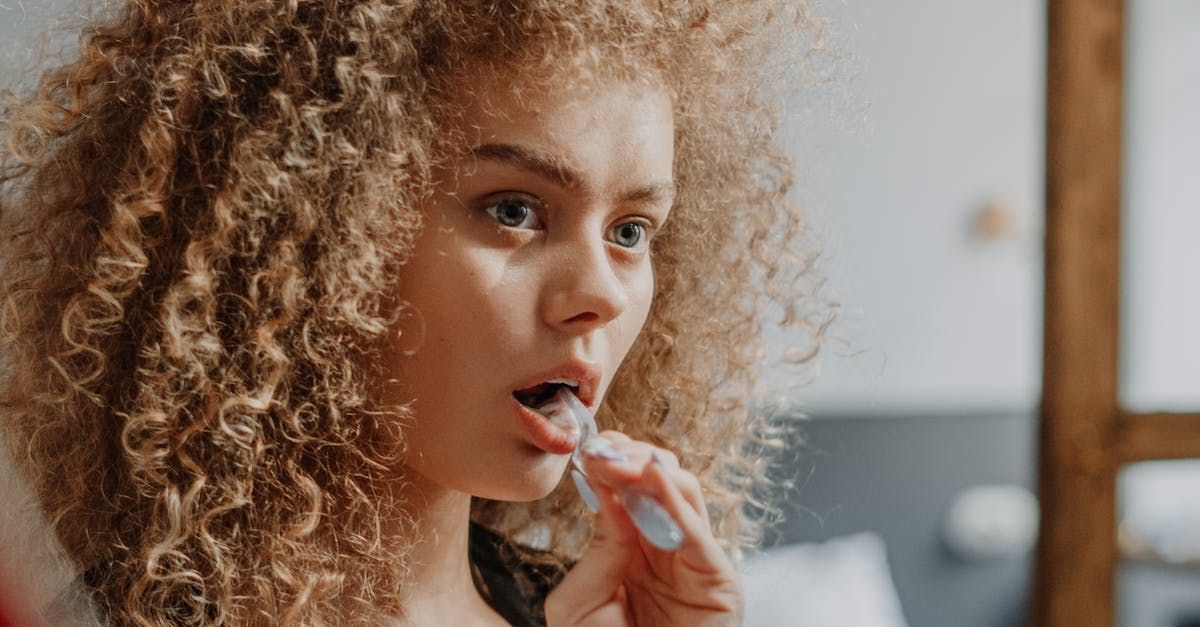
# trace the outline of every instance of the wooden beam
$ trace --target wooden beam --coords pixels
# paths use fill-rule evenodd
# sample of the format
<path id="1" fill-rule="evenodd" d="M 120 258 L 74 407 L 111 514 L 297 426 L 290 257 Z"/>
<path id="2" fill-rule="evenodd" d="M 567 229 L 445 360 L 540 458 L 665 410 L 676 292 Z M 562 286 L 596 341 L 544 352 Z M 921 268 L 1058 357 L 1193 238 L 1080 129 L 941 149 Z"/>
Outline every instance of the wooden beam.
<path id="1" fill-rule="evenodd" d="M 1032 623 L 1041 627 L 1072 625 L 1113 627 L 1115 610 L 1115 567 L 1118 559 L 1115 512 L 1116 443 L 1118 434 L 1118 293 L 1122 98 L 1123 8 L 1122 0 L 1053 0 L 1048 3 L 1046 130 L 1046 210 L 1045 325 L 1038 481 L 1042 517 L 1033 594 Z"/>
<path id="2" fill-rule="evenodd" d="M 1163 459 L 1200 458 L 1200 413 L 1151 413 L 1149 414 L 1125 414 L 1120 416 L 1118 441 L 1119 455 L 1123 463 Z"/>

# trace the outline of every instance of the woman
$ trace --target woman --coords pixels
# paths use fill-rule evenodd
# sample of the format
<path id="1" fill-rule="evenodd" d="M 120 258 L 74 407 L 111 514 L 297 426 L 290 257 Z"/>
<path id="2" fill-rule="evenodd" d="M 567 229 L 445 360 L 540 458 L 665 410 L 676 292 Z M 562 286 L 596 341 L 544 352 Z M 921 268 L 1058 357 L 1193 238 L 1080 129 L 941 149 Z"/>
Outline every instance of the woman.
<path id="1" fill-rule="evenodd" d="M 77 61 L 45 73 L 36 96 L 10 101 L 4 120 L 4 355 L 10 365 L 1 394 L 6 439 L 100 615 L 113 624 L 304 623 L 723 625 L 740 623 L 741 597 L 730 555 L 757 539 L 767 449 L 778 444 L 762 416 L 749 412 L 761 309 L 775 302 L 797 323 L 801 217 L 785 200 L 790 164 L 771 145 L 775 123 L 763 88 L 783 64 L 771 62 L 810 21 L 801 8 L 764 3 L 434 2 L 303 0 L 178 1 L 133 0 L 86 28 Z M 540 397 L 565 384 L 595 411 L 606 446 L 589 446 L 584 471 L 600 502 L 594 519 L 564 473 L 579 435 L 538 415 Z M 684 531 L 678 551 L 659 550 L 641 538 L 615 494 L 631 487 L 656 497 Z"/>

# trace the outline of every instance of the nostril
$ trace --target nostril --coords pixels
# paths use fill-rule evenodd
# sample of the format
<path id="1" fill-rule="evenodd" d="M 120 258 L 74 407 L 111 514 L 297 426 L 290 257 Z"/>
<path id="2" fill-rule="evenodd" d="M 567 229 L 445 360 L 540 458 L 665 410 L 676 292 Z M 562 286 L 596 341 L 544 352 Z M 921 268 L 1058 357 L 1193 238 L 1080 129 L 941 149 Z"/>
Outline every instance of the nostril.
<path id="1" fill-rule="evenodd" d="M 584 312 L 572 317 L 566 322 L 586 322 L 590 323 L 599 319 L 599 315 L 593 312 Z"/>

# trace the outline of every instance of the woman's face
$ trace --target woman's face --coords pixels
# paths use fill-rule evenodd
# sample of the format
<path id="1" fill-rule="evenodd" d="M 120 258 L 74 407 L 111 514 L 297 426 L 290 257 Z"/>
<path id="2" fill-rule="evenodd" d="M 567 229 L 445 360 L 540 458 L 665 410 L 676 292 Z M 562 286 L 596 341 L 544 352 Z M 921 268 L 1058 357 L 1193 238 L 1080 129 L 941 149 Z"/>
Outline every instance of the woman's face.
<path id="1" fill-rule="evenodd" d="M 674 128 L 671 102 L 666 92 L 620 81 L 598 82 L 587 88 L 566 88 L 549 80 L 515 98 L 512 76 L 481 76 L 468 82 L 470 94 L 457 103 L 463 113 L 454 130 L 467 139 L 466 149 L 440 175 L 436 194 L 423 210 L 426 222 L 411 259 L 400 272 L 399 296 L 416 308 L 424 327 L 405 321 L 389 366 L 415 405 L 415 421 L 407 431 L 406 465 L 426 481 L 490 499 L 520 501 L 542 498 L 558 484 L 574 441 L 569 433 L 550 425 L 518 401 L 519 396 L 536 407 L 537 400 L 513 393 L 553 379 L 578 381 L 580 398 L 595 410 L 646 320 L 655 287 L 647 243 L 667 218 L 673 199 Z M 414 347 L 410 331 L 424 332 L 416 354 L 406 355 L 402 349 Z"/>

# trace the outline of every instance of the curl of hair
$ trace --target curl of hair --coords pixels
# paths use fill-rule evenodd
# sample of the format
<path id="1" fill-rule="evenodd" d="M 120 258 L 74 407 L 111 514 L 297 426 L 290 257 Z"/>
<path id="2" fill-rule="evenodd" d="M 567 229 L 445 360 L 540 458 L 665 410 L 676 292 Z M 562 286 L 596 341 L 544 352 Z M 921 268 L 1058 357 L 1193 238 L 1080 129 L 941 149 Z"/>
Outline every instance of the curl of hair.
<path id="1" fill-rule="evenodd" d="M 812 302 L 812 257 L 803 246 L 804 220 L 785 197 L 793 181 L 790 161 L 772 144 L 778 123 L 770 88 L 790 66 L 779 50 L 822 28 L 801 3 L 561 0 L 420 2 L 405 0 L 129 0 L 86 26 L 76 58 L 43 74 L 34 92 L 6 98 L 0 141 L 0 218 L 4 226 L 0 315 L 0 401 L 5 439 L 57 537 L 115 624 L 372 623 L 404 611 L 396 592 L 408 574 L 405 557 L 421 531 L 387 482 L 396 481 L 411 404 L 383 406 L 373 388 L 381 346 L 402 312 L 387 296 L 422 227 L 417 208 L 428 190 L 455 72 L 472 63 L 509 64 L 514 71 L 550 70 L 564 63 L 660 76 L 676 99 L 678 197 L 670 224 L 655 242 L 656 301 L 641 335 L 617 375 L 598 417 L 600 424 L 672 448 L 703 483 L 718 536 L 730 551 L 755 544 L 769 515 L 767 468 L 784 432 L 752 403 L 763 310 L 781 308 L 785 324 L 809 330 L 814 351 L 830 318 Z M 559 566 L 578 556 L 587 533 L 583 508 L 566 485 L 537 503 L 476 502 L 473 517 L 512 537 L 535 529 L 544 534 Z M 807 37 L 807 54 L 820 46 L 820 37 Z"/>

